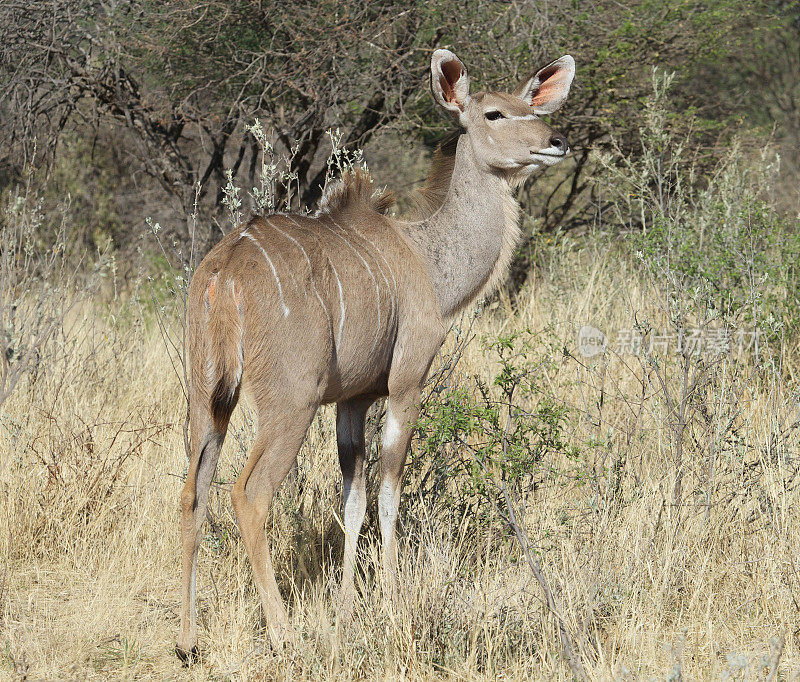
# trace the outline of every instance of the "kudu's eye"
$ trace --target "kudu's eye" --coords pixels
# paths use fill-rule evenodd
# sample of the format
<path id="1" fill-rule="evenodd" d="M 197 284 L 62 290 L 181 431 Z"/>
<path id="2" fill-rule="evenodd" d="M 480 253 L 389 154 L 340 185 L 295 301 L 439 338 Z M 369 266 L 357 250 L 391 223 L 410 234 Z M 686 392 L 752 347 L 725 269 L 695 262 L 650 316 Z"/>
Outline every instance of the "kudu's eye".
<path id="1" fill-rule="evenodd" d="M 506 117 L 499 111 L 493 110 L 495 111 L 490 111 L 485 113 L 485 119 L 492 121 L 497 120 Z"/>

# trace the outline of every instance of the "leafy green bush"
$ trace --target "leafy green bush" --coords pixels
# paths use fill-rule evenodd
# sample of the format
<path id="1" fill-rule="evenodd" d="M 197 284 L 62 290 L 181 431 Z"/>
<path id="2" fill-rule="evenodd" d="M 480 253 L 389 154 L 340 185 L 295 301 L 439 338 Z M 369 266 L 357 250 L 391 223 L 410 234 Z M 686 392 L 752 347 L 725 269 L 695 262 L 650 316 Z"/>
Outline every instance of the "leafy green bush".
<path id="1" fill-rule="evenodd" d="M 459 376 L 451 385 L 437 386 L 426 398 L 418 425 L 422 435 L 413 453 L 409 479 L 416 483 L 409 495 L 436 510 L 441 510 L 455 518 L 472 518 L 477 524 L 486 524 L 493 509 L 504 509 L 501 482 L 521 504 L 547 478 L 583 476 L 578 463 L 580 451 L 566 436 L 573 413 L 554 396 L 546 377 L 556 371 L 561 351 L 551 335 L 545 332 L 535 333 L 526 329 L 482 340 L 484 357 L 491 370 L 487 376 Z M 569 471 L 563 463 L 576 462 Z"/>

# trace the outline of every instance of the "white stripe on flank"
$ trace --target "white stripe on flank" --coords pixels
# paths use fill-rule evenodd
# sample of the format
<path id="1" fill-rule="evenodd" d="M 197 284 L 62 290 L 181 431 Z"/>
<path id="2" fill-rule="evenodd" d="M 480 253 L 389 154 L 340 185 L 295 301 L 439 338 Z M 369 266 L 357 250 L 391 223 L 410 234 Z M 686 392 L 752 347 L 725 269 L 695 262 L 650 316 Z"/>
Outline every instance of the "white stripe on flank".
<path id="1" fill-rule="evenodd" d="M 392 279 L 394 287 L 394 292 L 390 286 L 382 269 L 379 264 L 378 267 L 385 281 L 390 295 L 391 307 L 391 315 L 394 315 L 397 308 L 396 295 L 397 297 L 397 283 L 391 267 L 386 259 L 376 245 L 368 238 L 354 228 L 354 229 L 360 237 L 370 244 L 376 253 L 386 265 Z"/>
<path id="2" fill-rule="evenodd" d="M 369 265 L 363 257 L 348 240 L 324 223 L 324 220 L 320 220 L 320 223 L 333 234 L 341 239 L 356 255 L 362 262 L 367 270 L 376 290 L 377 325 L 376 325 L 374 342 L 370 353 L 376 348 L 379 337 L 381 324 L 381 305 L 379 285 Z M 334 224 L 341 230 L 345 229 L 334 220 Z"/>
<path id="3" fill-rule="evenodd" d="M 346 308 L 343 295 L 343 291 L 340 279 L 336 270 L 332 263 L 330 263 L 336 279 L 338 288 L 340 304 L 340 317 L 339 328 L 337 338 L 337 349 L 341 346 L 341 342 L 346 312 Z"/>
<path id="4" fill-rule="evenodd" d="M 282 306 L 284 317 L 289 315 L 290 311 L 284 300 L 282 286 L 273 263 L 268 254 L 256 239 L 245 230 L 240 236 L 250 239 L 259 249 L 265 258 L 271 269 L 277 284 L 280 302 Z"/>
<path id="5" fill-rule="evenodd" d="M 310 259 L 304 247 L 293 237 L 276 226 L 270 220 L 265 221 L 274 229 L 295 244 L 300 249 L 304 256 L 308 265 L 310 280 L 316 296 L 325 313 L 330 325 L 332 318 L 316 286 L 313 274 L 313 267 Z M 298 229 L 303 229 L 294 219 L 290 214 L 285 214 L 284 217 L 288 218 Z M 332 340 L 332 329 L 330 333 Z"/>
<path id="6" fill-rule="evenodd" d="M 338 273 L 335 268 L 329 257 L 326 256 L 336 278 L 338 289 L 340 305 L 340 318 L 336 344 L 338 350 L 341 346 L 341 341 L 343 332 L 343 328 L 346 315 L 346 306 L 344 301 L 342 285 Z M 309 264 L 311 270 L 311 263 L 303 247 L 294 239 L 289 235 L 285 233 L 270 223 L 273 227 L 295 243 L 303 252 Z M 318 298 L 324 307 L 325 307 L 314 283 L 312 269 L 311 277 L 314 288 Z M 301 227 L 291 216 L 287 215 L 297 227 Z M 331 319 L 330 314 L 328 314 L 329 321 Z M 319 245 L 319 240 L 316 241 Z M 327 314 L 327 308 L 325 308 Z"/>
<path id="7" fill-rule="evenodd" d="M 300 297 L 300 289 L 296 278 L 292 268 L 287 264 L 285 258 L 279 253 L 276 261 L 276 265 L 283 265 L 284 271 L 288 274 L 297 297 Z M 256 223 L 251 225 L 246 229 L 255 231 L 259 234 L 261 234 L 263 225 Z M 265 223 L 270 221 L 264 219 Z"/>

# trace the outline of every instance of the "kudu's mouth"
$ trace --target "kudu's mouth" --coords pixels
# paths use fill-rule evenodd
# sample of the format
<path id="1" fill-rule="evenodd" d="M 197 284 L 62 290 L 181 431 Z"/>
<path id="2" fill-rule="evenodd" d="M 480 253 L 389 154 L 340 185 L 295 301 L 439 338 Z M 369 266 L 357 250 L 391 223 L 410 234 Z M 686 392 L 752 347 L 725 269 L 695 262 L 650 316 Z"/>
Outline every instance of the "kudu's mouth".
<path id="1" fill-rule="evenodd" d="M 530 172 L 542 167 L 554 165 L 564 159 L 571 151 L 569 145 L 559 148 L 552 146 L 540 151 L 529 150 L 529 158 L 525 160 L 514 161 L 509 159 L 509 165 L 504 167 L 508 170 L 516 169 L 519 172 Z"/>
<path id="2" fill-rule="evenodd" d="M 568 155 L 570 151 L 569 147 L 562 149 L 555 149 L 551 148 L 547 150 L 536 152 L 531 151 L 531 160 L 525 165 L 530 166 L 549 166 L 554 165 L 562 160 Z"/>

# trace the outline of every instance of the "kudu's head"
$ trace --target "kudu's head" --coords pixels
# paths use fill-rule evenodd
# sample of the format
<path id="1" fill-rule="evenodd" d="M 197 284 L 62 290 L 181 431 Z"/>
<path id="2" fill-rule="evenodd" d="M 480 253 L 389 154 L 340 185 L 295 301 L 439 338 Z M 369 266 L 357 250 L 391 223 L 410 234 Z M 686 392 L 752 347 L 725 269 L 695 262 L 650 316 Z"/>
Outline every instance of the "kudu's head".
<path id="1" fill-rule="evenodd" d="M 574 76 L 575 64 L 571 55 L 564 56 L 541 69 L 528 78 L 521 81 L 511 93 L 495 92 L 482 92 L 470 95 L 469 78 L 465 67 L 455 54 L 440 48 L 433 53 L 431 65 L 431 85 L 434 98 L 443 109 L 456 119 L 468 136 L 479 164 L 491 172 L 498 172 L 515 179 L 523 179 L 539 168 L 556 164 L 569 153 L 569 144 L 566 138 L 541 120 L 538 116 L 553 113 L 565 102 Z"/>

